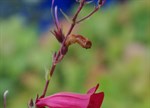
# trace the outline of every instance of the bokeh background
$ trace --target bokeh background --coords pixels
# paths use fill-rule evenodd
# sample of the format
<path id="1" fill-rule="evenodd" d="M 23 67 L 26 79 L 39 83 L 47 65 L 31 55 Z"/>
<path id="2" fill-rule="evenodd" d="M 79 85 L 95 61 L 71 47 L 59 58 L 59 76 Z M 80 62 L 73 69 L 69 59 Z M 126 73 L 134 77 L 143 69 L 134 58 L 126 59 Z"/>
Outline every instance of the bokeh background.
<path id="1" fill-rule="evenodd" d="M 149 0 L 105 0 L 107 1 L 104 7 L 97 13 L 90 18 L 79 25 L 76 28 L 73 32 L 75 34 L 81 34 L 89 38 L 93 44 L 92 48 L 88 50 L 83 49 L 78 45 L 71 46 L 68 53 L 60 64 L 59 63 L 54 74 L 48 90 L 47 95 L 50 95 L 57 92 L 66 91 L 84 93 L 90 88 L 94 86 L 98 83 L 100 83 L 100 87 L 98 91 L 105 91 L 105 97 L 102 108 L 150 108 L 150 4 Z M 27 103 L 31 98 L 35 99 L 37 94 L 41 94 L 43 88 L 45 83 L 45 67 L 50 69 L 53 52 L 57 51 L 60 45 L 49 31 L 53 29 L 52 17 L 50 11 L 51 0 L 1 0 L 0 3 L 0 73 L 0 106 L 3 106 L 3 94 L 5 90 L 9 90 L 7 98 L 7 108 L 27 108 Z M 73 0 L 56 0 L 55 5 L 62 9 L 71 17 L 75 11 L 78 4 Z M 93 8 L 94 3 L 86 6 L 80 15 L 81 17 L 89 13 Z M 64 32 L 66 32 L 69 24 L 65 20 L 61 14 L 58 15 L 62 24 Z"/>

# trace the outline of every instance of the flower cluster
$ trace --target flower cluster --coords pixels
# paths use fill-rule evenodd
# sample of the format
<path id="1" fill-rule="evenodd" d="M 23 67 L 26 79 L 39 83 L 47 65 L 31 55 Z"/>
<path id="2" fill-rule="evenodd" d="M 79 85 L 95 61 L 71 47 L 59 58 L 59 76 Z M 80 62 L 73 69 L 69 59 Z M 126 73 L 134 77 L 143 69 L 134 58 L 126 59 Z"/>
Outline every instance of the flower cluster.
<path id="1" fill-rule="evenodd" d="M 37 108 L 46 108 L 44 107 L 53 108 L 100 108 L 104 97 L 104 93 L 102 92 L 96 93 L 97 88 L 98 90 L 99 84 L 97 84 L 97 86 L 90 89 L 87 93 L 88 94 L 80 94 L 68 92 L 63 92 L 57 93 L 53 95 L 45 97 L 49 83 L 54 71 L 56 66 L 64 57 L 68 51 L 69 46 L 70 46 L 76 43 L 80 45 L 83 48 L 87 49 L 91 48 L 92 44 L 92 42 L 87 38 L 79 34 L 72 34 L 72 32 L 76 24 L 78 24 L 83 21 L 87 19 L 91 16 L 97 11 L 98 11 L 100 7 L 104 4 L 104 0 L 98 0 L 97 4 L 92 12 L 90 13 L 86 16 L 80 19 L 77 18 L 80 12 L 84 6 L 92 1 L 93 0 L 77 0 L 75 1 L 79 2 L 79 6 L 75 14 L 71 20 L 72 21 L 68 21 L 71 22 L 70 28 L 68 30 L 67 34 L 64 34 L 60 23 L 59 22 L 57 14 L 58 10 L 57 6 L 54 6 L 54 1 L 56 0 L 52 0 L 52 6 L 51 10 L 53 17 L 55 23 L 56 29 L 50 32 L 56 37 L 56 38 L 61 45 L 61 46 L 57 53 L 56 51 L 53 55 L 53 59 L 52 66 L 49 72 L 43 92 L 41 96 L 39 98 L 38 95 L 34 104 L 32 98 L 29 105 L 29 108 L 31 108 L 34 106 Z M 70 20 L 66 14 L 62 11 L 61 11 L 67 20 Z M 53 9 L 53 8 L 54 7 L 54 10 Z"/>

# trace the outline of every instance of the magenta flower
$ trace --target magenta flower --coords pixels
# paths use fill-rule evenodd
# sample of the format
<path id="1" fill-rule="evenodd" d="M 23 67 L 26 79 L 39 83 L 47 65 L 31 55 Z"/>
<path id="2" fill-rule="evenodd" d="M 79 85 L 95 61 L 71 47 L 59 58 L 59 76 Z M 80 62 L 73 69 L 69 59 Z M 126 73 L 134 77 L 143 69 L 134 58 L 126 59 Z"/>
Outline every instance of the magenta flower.
<path id="1" fill-rule="evenodd" d="M 39 108 L 43 108 L 47 106 L 49 108 L 100 108 L 101 105 L 104 97 L 104 93 L 103 92 L 97 93 L 95 93 L 99 86 L 99 84 L 97 84 L 97 86 L 90 89 L 87 93 L 88 94 L 80 94 L 67 92 L 63 92 L 59 93 L 46 97 L 38 99 L 36 103 L 36 107 Z"/>

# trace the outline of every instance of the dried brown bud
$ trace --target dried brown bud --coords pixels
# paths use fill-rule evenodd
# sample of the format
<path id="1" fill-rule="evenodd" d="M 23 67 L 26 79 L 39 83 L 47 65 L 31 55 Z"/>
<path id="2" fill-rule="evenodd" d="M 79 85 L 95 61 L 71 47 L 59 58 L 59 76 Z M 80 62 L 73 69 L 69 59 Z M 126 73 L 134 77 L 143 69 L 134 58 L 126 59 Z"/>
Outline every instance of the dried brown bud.
<path id="1" fill-rule="evenodd" d="M 67 39 L 65 43 L 66 46 L 71 46 L 69 45 L 77 43 L 84 48 L 89 49 L 87 48 L 91 48 L 92 44 L 92 43 L 89 39 L 84 37 L 85 36 L 79 35 L 72 35 L 74 34 L 70 35 Z"/>

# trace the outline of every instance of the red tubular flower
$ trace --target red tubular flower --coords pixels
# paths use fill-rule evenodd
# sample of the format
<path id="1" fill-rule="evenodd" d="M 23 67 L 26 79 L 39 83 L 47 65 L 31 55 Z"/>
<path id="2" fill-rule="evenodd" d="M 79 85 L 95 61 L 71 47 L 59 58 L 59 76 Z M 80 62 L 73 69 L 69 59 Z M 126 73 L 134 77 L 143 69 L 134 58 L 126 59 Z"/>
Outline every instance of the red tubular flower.
<path id="1" fill-rule="evenodd" d="M 79 94 L 67 92 L 63 92 L 59 93 L 43 98 L 38 99 L 36 103 L 36 107 L 39 108 L 43 108 L 47 106 L 49 108 L 100 108 L 101 105 L 104 97 L 104 93 L 103 92 L 97 93 L 95 93 L 99 86 L 99 84 L 97 84 L 97 86 L 90 89 L 87 93 L 88 94 Z"/>

